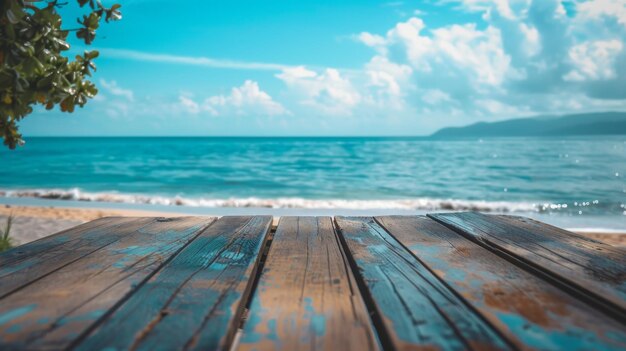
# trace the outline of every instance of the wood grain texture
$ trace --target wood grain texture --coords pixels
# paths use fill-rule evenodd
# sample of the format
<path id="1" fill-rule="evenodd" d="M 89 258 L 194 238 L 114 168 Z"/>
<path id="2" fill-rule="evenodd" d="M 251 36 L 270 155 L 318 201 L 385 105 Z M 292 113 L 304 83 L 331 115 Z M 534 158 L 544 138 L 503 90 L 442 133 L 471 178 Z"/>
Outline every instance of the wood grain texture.
<path id="1" fill-rule="evenodd" d="M 115 232 L 117 228 L 131 223 L 133 219 L 123 218 L 103 218 L 70 229 L 9 250 L 0 254 L 0 294 L 1 298 L 46 275 L 89 254 L 100 247 L 114 241 L 115 237 L 103 235 L 103 233 Z"/>
<path id="2" fill-rule="evenodd" d="M 90 243 L 95 247 L 89 254 L 24 287 L 0 300 L 0 349 L 62 349 L 68 347 L 75 339 L 88 330 L 105 314 L 120 301 L 132 293 L 148 276 L 156 271 L 169 257 L 177 252 L 205 227 L 215 220 L 210 218 L 188 217 L 167 219 L 157 218 L 109 219 L 105 221 L 124 225 L 116 225 L 94 232 L 86 232 L 82 235 L 93 234 L 96 238 Z M 36 267 L 45 267 L 46 261 L 39 263 Z"/>
<path id="3" fill-rule="evenodd" d="M 75 346 L 79 350 L 114 349 L 118 350 L 195 349 L 214 350 L 228 348 L 236 331 L 246 299 L 249 294 L 259 255 L 272 221 L 272 217 L 222 217 L 198 236 L 116 310 L 104 319 L 100 326 Z"/>
<path id="4" fill-rule="evenodd" d="M 440 350 L 487 349 L 510 349 L 510 344 L 461 299 L 371 218 L 343 217 L 336 217 L 335 220 L 363 280 L 373 300 L 375 309 L 382 320 L 389 344 L 384 347 L 401 350 L 434 349 Z"/>
<path id="5" fill-rule="evenodd" d="M 365 305 L 334 231 L 332 219 L 328 217 L 281 217 L 254 296 L 238 349 L 243 350 L 351 350 L 362 351 L 379 349 L 378 342 Z"/>
<path id="6" fill-rule="evenodd" d="M 626 319 L 626 251 L 597 241 L 525 218 L 508 216 L 490 216 L 477 213 L 447 213 L 428 216 L 448 226 L 469 238 L 486 246 L 513 256 L 525 264 L 549 275 L 561 282 L 592 296 L 597 303 L 608 306 L 604 311 L 617 314 L 619 319 Z"/>
<path id="7" fill-rule="evenodd" d="M 626 350 L 626 330 L 623 325 L 536 276 L 513 264 L 433 220 L 423 216 L 391 216 L 375 218 L 380 224 L 438 276 L 458 292 L 520 349 L 583 350 Z"/>

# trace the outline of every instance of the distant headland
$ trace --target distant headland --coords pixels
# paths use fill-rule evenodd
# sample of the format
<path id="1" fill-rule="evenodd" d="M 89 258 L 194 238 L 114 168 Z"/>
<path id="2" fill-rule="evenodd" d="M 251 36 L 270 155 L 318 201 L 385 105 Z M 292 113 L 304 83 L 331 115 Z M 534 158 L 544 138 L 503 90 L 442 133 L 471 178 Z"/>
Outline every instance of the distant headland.
<path id="1" fill-rule="evenodd" d="M 430 136 L 434 138 L 496 137 L 548 136 L 598 135 L 626 135 L 626 112 L 602 112 L 596 113 L 573 114 L 558 116 L 543 116 L 505 120 L 496 122 L 480 122 L 461 127 L 449 127 L 441 129 Z"/>

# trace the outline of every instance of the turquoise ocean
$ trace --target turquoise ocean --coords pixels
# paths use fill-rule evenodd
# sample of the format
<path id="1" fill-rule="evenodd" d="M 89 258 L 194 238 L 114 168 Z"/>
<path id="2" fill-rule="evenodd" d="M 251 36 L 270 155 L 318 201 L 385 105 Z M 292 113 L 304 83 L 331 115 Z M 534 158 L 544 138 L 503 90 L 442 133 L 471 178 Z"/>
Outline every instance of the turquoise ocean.
<path id="1" fill-rule="evenodd" d="M 199 209 L 233 208 L 288 209 L 349 209 L 375 212 L 381 210 L 402 213 L 417 213 L 433 211 L 471 210 L 559 218 L 558 224 L 574 227 L 626 228 L 626 136 L 595 136 L 590 137 L 540 138 L 503 138 L 440 140 L 421 138 L 64 138 L 29 138 L 24 146 L 15 151 L 0 148 L 0 202 L 4 204 L 53 201 L 129 204 L 141 207 L 157 206 L 161 209 L 172 206 Z"/>

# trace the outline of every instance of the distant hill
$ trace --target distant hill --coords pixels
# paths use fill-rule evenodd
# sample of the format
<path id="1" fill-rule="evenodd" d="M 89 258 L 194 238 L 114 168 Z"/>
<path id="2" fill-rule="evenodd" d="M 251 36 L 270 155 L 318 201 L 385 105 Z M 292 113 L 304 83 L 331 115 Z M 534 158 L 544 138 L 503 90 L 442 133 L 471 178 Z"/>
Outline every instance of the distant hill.
<path id="1" fill-rule="evenodd" d="M 434 138 L 494 137 L 548 136 L 593 135 L 626 135 L 626 112 L 604 112 L 602 113 L 592 113 L 558 116 L 548 116 L 514 119 L 497 122 L 481 122 L 462 127 L 454 127 L 442 128 L 430 136 Z"/>

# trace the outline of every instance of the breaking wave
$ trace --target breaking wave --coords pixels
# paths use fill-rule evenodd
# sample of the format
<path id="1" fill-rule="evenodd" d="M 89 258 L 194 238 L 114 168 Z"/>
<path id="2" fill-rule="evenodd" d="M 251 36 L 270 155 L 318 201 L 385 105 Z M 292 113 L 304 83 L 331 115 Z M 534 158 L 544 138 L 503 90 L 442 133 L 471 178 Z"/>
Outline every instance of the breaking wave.
<path id="1" fill-rule="evenodd" d="M 59 189 L 7 190 L 0 190 L 0 197 L 19 198 L 29 198 L 97 202 L 176 206 L 203 207 L 272 208 L 331 209 L 355 209 L 359 210 L 382 209 L 411 210 L 442 210 L 496 212 L 541 212 L 545 210 L 546 204 L 538 204 L 522 202 L 501 202 L 424 198 L 369 200 L 323 199 L 308 199 L 292 197 L 267 199 L 254 197 L 221 199 L 213 198 L 199 198 L 175 196 L 171 197 L 134 194 L 128 194 L 97 192 L 85 192 L 77 188 L 67 190 Z"/>

